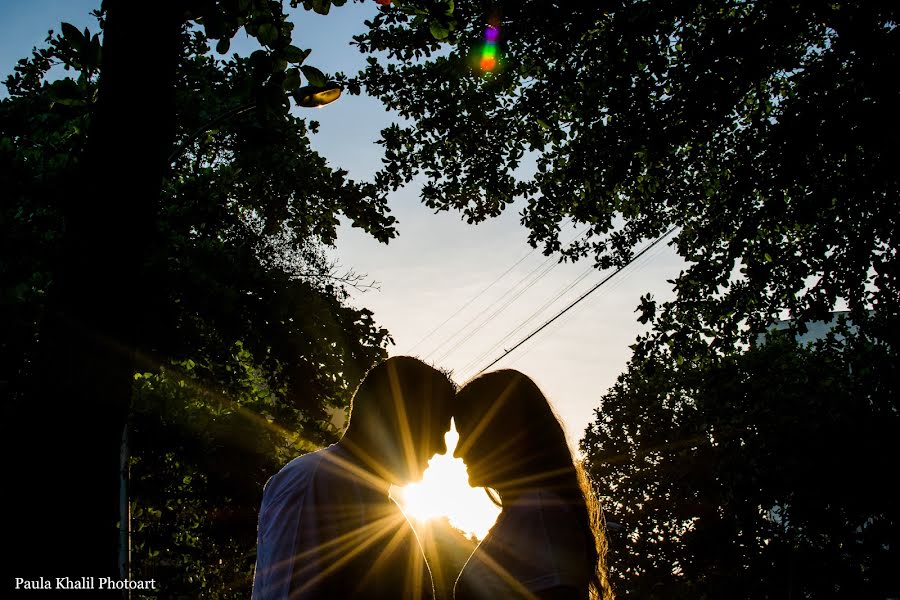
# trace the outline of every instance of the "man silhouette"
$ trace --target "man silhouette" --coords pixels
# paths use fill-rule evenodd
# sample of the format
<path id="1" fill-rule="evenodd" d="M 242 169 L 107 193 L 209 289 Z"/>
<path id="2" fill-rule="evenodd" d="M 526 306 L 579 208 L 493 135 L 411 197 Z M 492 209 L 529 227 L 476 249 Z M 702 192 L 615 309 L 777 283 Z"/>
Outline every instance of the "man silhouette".
<path id="1" fill-rule="evenodd" d="M 294 600 L 359 598 L 393 600 L 417 600 L 434 598 L 433 583 L 416 534 L 398 506 L 389 498 L 389 486 L 419 480 L 432 455 L 446 452 L 444 437 L 450 426 L 453 384 L 439 371 L 412 357 L 392 357 L 370 370 L 354 394 L 349 424 L 341 441 L 326 448 L 294 459 L 266 483 L 260 510 L 253 600 Z"/>

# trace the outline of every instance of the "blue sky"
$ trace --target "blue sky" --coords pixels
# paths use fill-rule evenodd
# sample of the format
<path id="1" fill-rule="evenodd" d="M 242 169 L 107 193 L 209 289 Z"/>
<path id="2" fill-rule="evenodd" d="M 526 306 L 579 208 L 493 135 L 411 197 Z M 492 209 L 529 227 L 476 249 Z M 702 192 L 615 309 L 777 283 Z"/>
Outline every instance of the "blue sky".
<path id="1" fill-rule="evenodd" d="M 344 224 L 332 256 L 344 266 L 379 282 L 379 289 L 353 294 L 352 303 L 372 309 L 377 320 L 391 331 L 396 342 L 390 354 L 412 353 L 451 369 L 461 383 L 607 275 L 590 269 L 588 263 L 553 265 L 537 252 L 530 252 L 515 206 L 498 218 L 476 226 L 466 225 L 456 213 L 434 214 L 418 202 L 418 187 L 414 184 L 390 196 L 390 207 L 399 221 L 399 237 L 385 246 Z M 672 250 L 661 246 L 633 265 L 495 367 L 517 368 L 533 378 L 550 398 L 575 444 L 592 418 L 592 410 L 626 364 L 635 338 L 641 330 L 634 312 L 640 295 L 649 292 L 662 299 L 672 297 L 668 280 L 676 276 L 682 265 Z M 333 165 L 347 170 L 355 179 L 368 180 L 380 165 L 380 147 L 375 144 L 380 130 L 393 119 L 374 99 L 344 95 L 337 103 L 302 114 L 322 123 L 312 143 Z M 10 0 L 0 3 L 0 74 L 5 79 L 19 58 L 27 56 L 33 46 L 42 44 L 49 28 L 58 31 L 62 21 L 97 30 L 89 11 L 99 6 L 99 0 Z M 327 72 L 355 72 L 364 62 L 349 40 L 377 10 L 373 2 L 347 4 L 325 17 L 301 11 L 295 17 L 294 45 L 313 50 L 307 62 Z M 490 284 L 491 288 L 422 343 L 418 342 Z M 241 32 L 231 48 L 245 55 L 256 48 Z M 545 311 L 500 345 L 501 339 L 546 305 Z M 508 299 L 527 286 L 513 303 Z M 518 263 L 502 280 L 497 278 Z"/>

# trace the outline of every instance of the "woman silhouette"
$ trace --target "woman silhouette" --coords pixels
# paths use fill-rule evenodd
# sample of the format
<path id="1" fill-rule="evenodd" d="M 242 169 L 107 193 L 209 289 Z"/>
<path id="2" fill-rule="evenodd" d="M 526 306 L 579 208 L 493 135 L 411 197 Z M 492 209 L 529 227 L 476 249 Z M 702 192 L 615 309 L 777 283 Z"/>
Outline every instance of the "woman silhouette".
<path id="1" fill-rule="evenodd" d="M 459 438 L 455 454 L 467 464 L 470 485 L 486 487 L 502 510 L 494 526 L 466 563 L 456 583 L 454 600 L 509 599 L 570 600 L 613 599 L 605 568 L 606 544 L 599 507 L 579 466 L 573 459 L 562 427 L 546 398 L 531 379 L 515 370 L 501 370 L 483 375 L 469 382 L 458 392 L 454 417 Z"/>

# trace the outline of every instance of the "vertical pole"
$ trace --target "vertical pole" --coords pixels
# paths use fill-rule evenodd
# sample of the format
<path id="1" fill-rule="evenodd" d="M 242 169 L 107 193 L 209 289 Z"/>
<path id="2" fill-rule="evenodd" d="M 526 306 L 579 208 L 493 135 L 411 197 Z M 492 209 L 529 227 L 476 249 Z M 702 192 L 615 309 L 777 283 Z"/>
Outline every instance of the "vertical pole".
<path id="1" fill-rule="evenodd" d="M 131 527 L 129 493 L 130 474 L 129 455 L 129 443 L 128 428 L 127 423 L 122 432 L 122 440 L 120 450 L 120 483 L 119 506 L 119 574 L 121 579 L 131 579 L 130 566 L 131 551 L 130 536 Z M 126 589 L 122 592 L 124 600 L 131 600 L 131 591 Z"/>

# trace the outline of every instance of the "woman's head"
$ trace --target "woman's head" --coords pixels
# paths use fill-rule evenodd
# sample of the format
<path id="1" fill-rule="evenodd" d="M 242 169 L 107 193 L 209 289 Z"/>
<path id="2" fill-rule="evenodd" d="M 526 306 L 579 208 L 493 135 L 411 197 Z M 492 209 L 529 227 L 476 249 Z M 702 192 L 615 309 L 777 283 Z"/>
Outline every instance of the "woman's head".
<path id="1" fill-rule="evenodd" d="M 510 492 L 550 486 L 560 475 L 573 471 L 572 457 L 561 425 L 547 400 L 533 381 L 522 373 L 512 370 L 501 370 L 482 375 L 468 383 L 457 393 L 454 414 L 455 423 L 460 436 L 455 455 L 463 459 L 469 471 L 471 484 Z"/>
<path id="2" fill-rule="evenodd" d="M 466 462 L 470 485 L 492 488 L 498 491 L 502 500 L 533 491 L 553 492 L 571 506 L 583 529 L 588 547 L 586 558 L 593 574 L 590 584 L 591 598 L 612 599 L 605 562 L 606 542 L 600 508 L 580 464 L 573 460 L 563 427 L 547 399 L 531 379 L 516 370 L 500 370 L 479 376 L 465 385 L 457 394 L 454 409 L 454 418 L 459 437 L 454 455 Z"/>

